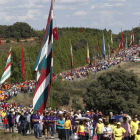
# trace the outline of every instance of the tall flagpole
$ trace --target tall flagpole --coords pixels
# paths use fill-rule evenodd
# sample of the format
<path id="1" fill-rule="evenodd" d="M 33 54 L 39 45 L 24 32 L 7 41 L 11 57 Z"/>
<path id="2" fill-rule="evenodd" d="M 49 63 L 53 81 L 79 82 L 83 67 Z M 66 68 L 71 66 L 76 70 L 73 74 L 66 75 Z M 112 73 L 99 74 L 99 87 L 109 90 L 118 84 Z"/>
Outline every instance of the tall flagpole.
<path id="1" fill-rule="evenodd" d="M 53 109 L 53 81 L 52 83 L 53 79 L 53 71 L 52 67 L 53 63 L 53 58 L 50 59 L 52 59 L 51 64 L 52 73 L 51 80 L 51 112 Z M 52 4 L 52 11 L 51 9 L 52 13 L 52 14 L 51 14 L 53 18 L 53 5 L 54 0 L 51 0 Z M 52 37 L 52 58 L 53 56 L 53 35 Z M 53 22 L 52 24 L 52 34 L 53 32 Z"/>

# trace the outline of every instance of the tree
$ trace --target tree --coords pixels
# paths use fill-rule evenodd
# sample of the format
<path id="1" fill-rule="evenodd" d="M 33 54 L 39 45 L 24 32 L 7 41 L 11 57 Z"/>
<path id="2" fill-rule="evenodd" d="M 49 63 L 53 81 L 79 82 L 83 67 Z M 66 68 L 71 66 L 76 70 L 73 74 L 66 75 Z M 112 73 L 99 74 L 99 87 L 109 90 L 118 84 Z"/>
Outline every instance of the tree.
<path id="1" fill-rule="evenodd" d="M 139 109 L 140 101 L 139 102 L 140 98 L 139 82 L 137 76 L 135 75 L 131 72 L 127 72 L 121 69 L 119 69 L 119 70 L 107 72 L 98 77 L 96 81 L 92 82 L 87 89 L 86 95 L 85 93 L 84 96 L 84 102 L 86 103 L 86 107 L 89 109 L 96 108 L 100 110 L 104 110 L 108 113 L 110 111 L 124 111 L 130 113 L 134 113 L 134 111 Z"/>

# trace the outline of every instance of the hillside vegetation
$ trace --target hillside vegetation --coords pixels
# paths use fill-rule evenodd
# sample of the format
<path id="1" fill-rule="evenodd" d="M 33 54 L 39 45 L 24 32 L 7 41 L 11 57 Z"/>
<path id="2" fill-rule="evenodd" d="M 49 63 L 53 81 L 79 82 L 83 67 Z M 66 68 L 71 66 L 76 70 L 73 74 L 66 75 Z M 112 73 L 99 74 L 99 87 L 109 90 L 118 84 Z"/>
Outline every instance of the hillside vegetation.
<path id="1" fill-rule="evenodd" d="M 95 109 L 99 109 L 103 111 L 103 109 L 107 113 L 110 111 L 124 111 L 130 114 L 132 114 L 136 113 L 140 115 L 139 108 L 138 110 L 140 103 L 140 76 L 137 72 L 140 68 L 140 62 L 137 63 L 133 62 L 124 62 L 119 65 L 114 66 L 109 69 L 99 72 L 93 75 L 90 75 L 86 78 L 82 78 L 84 79 L 68 82 L 70 81 L 62 81 L 59 77 L 55 82 L 54 80 L 53 89 L 53 107 L 56 108 L 56 107 L 64 109 L 68 109 L 72 108 L 76 110 L 80 109 L 82 110 L 86 109 L 88 110 L 92 108 Z M 13 103 L 14 101 L 19 102 L 20 102 L 25 106 L 27 106 L 32 103 L 33 98 L 33 94 L 31 92 L 30 96 L 29 94 L 22 94 L 8 101 L 9 103 Z M 50 97 L 48 100 L 47 106 L 50 107 Z M 133 72 L 131 69 L 128 68 L 133 68 L 134 70 Z M 135 100 L 132 98 L 135 97 Z M 125 97 L 130 97 L 128 98 Z M 131 105 L 130 103 L 131 100 Z"/>
<path id="2" fill-rule="evenodd" d="M 10 26 L 4 26 L 0 25 L 0 33 L 2 41 L 2 45 L 0 47 L 0 76 L 2 75 L 6 62 L 6 61 L 8 54 L 9 49 L 12 44 L 12 75 L 10 80 L 9 78 L 9 82 L 18 82 L 23 81 L 23 78 L 21 74 L 21 41 L 25 42 L 24 43 L 25 68 L 26 78 L 27 80 L 34 79 L 35 79 L 35 75 L 33 73 L 32 69 L 37 57 L 45 30 L 37 31 L 33 29 L 26 23 L 16 23 Z M 96 48 L 98 43 L 99 48 L 100 58 L 101 60 L 102 58 L 102 31 L 103 33 L 104 31 L 106 46 L 106 55 L 108 52 L 108 42 L 110 45 L 111 31 L 111 30 L 107 31 L 106 29 L 102 30 L 87 28 L 81 28 L 82 32 L 80 34 L 79 32 L 80 28 L 75 28 L 71 27 L 73 28 L 59 28 L 58 30 L 59 36 L 59 40 L 57 41 L 54 40 L 54 74 L 67 70 L 69 70 L 71 66 L 70 59 L 70 37 L 72 41 L 73 50 L 74 68 L 78 67 L 83 66 L 87 64 L 86 59 L 86 53 L 87 55 L 86 49 L 87 43 L 88 41 L 90 52 L 90 58 L 92 62 L 94 48 Z M 113 34 L 113 41 L 114 43 L 113 48 L 116 49 L 118 48 L 121 34 L 117 34 L 119 35 Z M 135 44 L 137 44 L 139 40 L 140 35 L 139 31 L 139 27 L 134 29 L 135 37 Z M 127 36 L 129 43 L 130 39 L 131 31 L 125 31 L 123 32 L 124 38 L 124 42 L 126 37 Z"/>

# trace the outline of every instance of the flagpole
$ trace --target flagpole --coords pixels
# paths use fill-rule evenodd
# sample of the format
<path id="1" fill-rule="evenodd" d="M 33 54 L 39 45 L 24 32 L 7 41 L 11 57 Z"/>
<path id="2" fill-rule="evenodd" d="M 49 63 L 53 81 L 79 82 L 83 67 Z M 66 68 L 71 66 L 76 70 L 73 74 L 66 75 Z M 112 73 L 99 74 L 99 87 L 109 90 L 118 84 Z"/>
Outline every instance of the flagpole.
<path id="1" fill-rule="evenodd" d="M 53 70 L 52 70 L 52 75 L 51 75 L 51 112 L 53 110 L 53 82 L 52 81 L 53 80 Z M 51 0 L 52 3 L 52 12 L 53 12 L 53 2 L 54 2 L 54 0 Z M 53 48 L 52 48 L 52 57 L 53 57 Z M 53 27 L 52 27 L 52 32 L 53 32 Z M 53 26 L 53 23 L 52 23 L 52 26 Z M 52 61 L 51 61 L 51 64 L 52 64 Z M 54 39 L 52 38 L 52 40 Z M 53 13 L 52 14 L 53 15 Z M 52 42 L 53 43 L 53 42 Z M 52 67 L 52 66 L 51 66 Z M 52 69 L 52 68 L 51 69 Z"/>

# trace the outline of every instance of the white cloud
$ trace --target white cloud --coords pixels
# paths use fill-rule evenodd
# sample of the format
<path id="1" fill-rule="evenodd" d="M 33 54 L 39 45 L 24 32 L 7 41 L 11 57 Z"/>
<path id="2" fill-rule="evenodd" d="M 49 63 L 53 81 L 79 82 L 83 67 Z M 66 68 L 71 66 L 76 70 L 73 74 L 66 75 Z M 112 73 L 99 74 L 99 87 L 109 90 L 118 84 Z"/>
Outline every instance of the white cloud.
<path id="1" fill-rule="evenodd" d="M 0 0 L 0 4 L 4 5 L 2 4 L 5 4 L 12 3 L 16 0 Z"/>
<path id="2" fill-rule="evenodd" d="M 33 20 L 38 19 L 37 16 L 38 15 L 40 14 L 39 10 L 35 9 L 33 10 L 28 10 L 26 14 L 24 15 L 18 15 L 17 18 L 18 20 L 23 21 L 24 21 L 28 19 Z"/>
<path id="3" fill-rule="evenodd" d="M 75 10 L 77 8 L 75 6 L 71 7 L 64 6 L 60 5 L 55 5 L 54 8 L 56 10 Z"/>
<path id="4" fill-rule="evenodd" d="M 8 13 L 4 12 L 0 12 L 0 20 L 4 20 L 4 21 L 8 22 L 14 19 L 16 18 L 12 15 L 8 15 Z"/>
<path id="5" fill-rule="evenodd" d="M 78 11 L 73 14 L 76 16 L 83 16 L 87 15 L 87 12 L 82 11 Z"/>
<path id="6" fill-rule="evenodd" d="M 80 3 L 78 2 L 84 3 L 90 1 L 88 0 L 59 0 L 59 3 Z"/>

